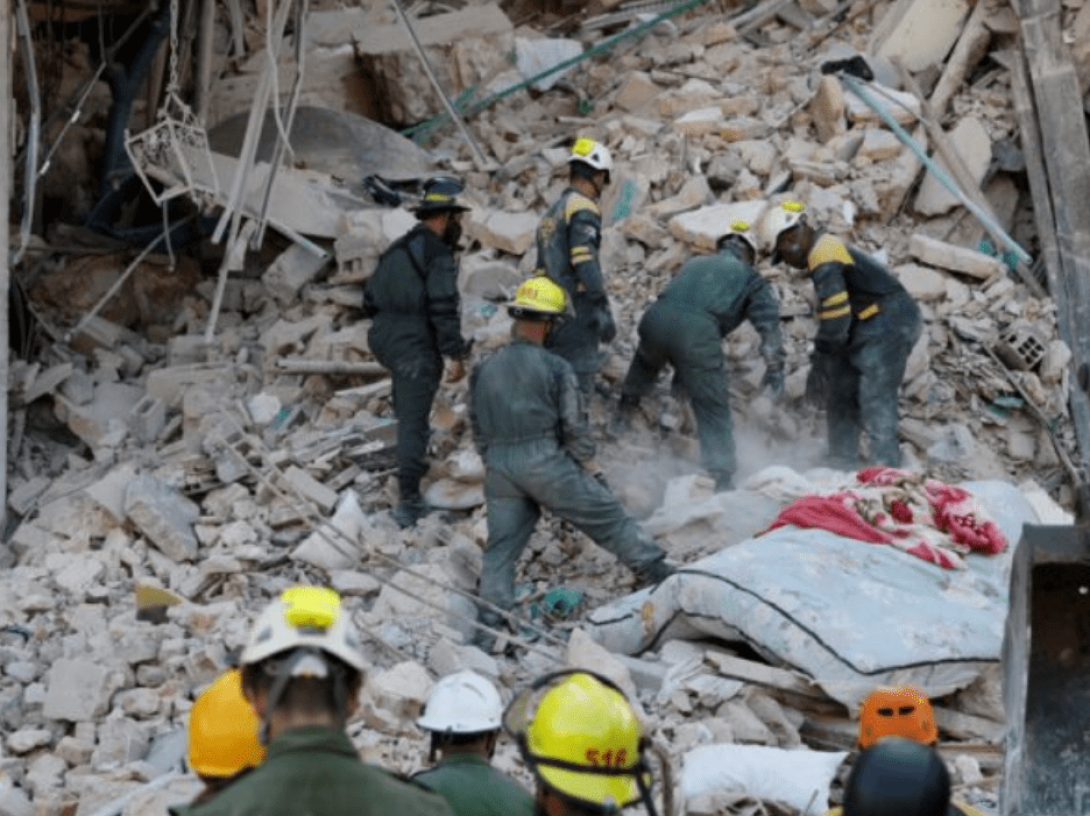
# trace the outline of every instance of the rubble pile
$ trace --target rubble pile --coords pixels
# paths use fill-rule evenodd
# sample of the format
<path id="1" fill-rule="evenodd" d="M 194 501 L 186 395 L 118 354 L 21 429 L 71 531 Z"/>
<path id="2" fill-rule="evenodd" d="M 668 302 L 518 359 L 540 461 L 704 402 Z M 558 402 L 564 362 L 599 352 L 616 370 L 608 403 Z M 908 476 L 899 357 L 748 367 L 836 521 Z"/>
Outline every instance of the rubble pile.
<path id="1" fill-rule="evenodd" d="M 30 352 L 10 366 L 9 528 L 0 581 L 0 816 L 88 815 L 111 803 L 133 815 L 185 799 L 190 779 L 177 773 L 192 698 L 241 650 L 252 617 L 275 593 L 297 582 L 329 584 L 349 599 L 373 666 L 351 735 L 366 757 L 403 772 L 420 768 L 426 749 L 412 720 L 435 678 L 467 665 L 514 687 L 560 662 L 601 670 L 638 695 L 649 730 L 675 760 L 695 745 L 723 742 L 849 751 L 855 743 L 852 714 L 788 671 L 728 645 L 671 641 L 639 658 L 609 654 L 578 629 L 578 615 L 556 618 L 540 611 L 550 588 L 576 587 L 584 610 L 628 592 L 631 575 L 577 532 L 547 517 L 537 528 L 520 578 L 526 639 L 544 622 L 548 635 L 521 647 L 519 660 L 470 648 L 474 591 L 484 544 L 483 466 L 469 436 L 465 382 L 444 385 L 436 401 L 426 499 L 441 510 L 404 532 L 391 521 L 394 431 L 389 381 L 369 353 L 359 291 L 381 249 L 414 222 L 407 208 L 382 205 L 321 150 L 276 174 L 277 208 L 260 248 L 243 251 L 219 286 L 223 247 L 209 242 L 137 259 L 129 247 L 78 227 L 93 196 L 89 152 L 101 143 L 110 93 L 99 82 L 47 178 L 69 172 L 73 196 L 34 240 L 18 279 L 38 329 Z M 614 1 L 580 9 L 512 0 L 503 4 L 470 2 L 420 18 L 418 32 L 448 94 L 496 98 L 466 118 L 478 151 L 449 122 L 432 122 L 444 108 L 390 10 L 312 2 L 301 104 L 369 117 L 402 129 L 432 121 L 424 151 L 390 128 L 375 130 L 398 160 L 369 170 L 393 181 L 437 169 L 463 176 L 473 204 L 462 261 L 463 325 L 477 360 L 508 337 L 504 302 L 533 267 L 536 219 L 565 187 L 567 147 L 578 134 L 602 140 L 614 155 L 613 182 L 603 202 L 603 265 L 620 333 L 603 362 L 603 389 L 591 405 L 608 480 L 682 562 L 754 535 L 776 512 L 769 498 L 743 491 L 709 538 L 653 512 L 707 500 L 691 421 L 662 381 L 630 438 L 605 441 L 605 425 L 635 345 L 639 315 L 686 258 L 711 249 L 723 224 L 790 197 L 806 202 L 813 219 L 887 262 L 924 309 L 925 329 L 905 375 L 901 431 L 909 461 L 946 481 L 993 478 L 1038 485 L 1069 508 L 1074 434 L 1068 412 L 1070 348 L 1059 336 L 1055 306 L 1040 282 L 922 163 L 876 112 L 820 68 L 823 63 L 865 53 L 894 117 L 926 147 L 935 124 L 965 162 L 961 172 L 1013 242 L 1037 254 L 1004 53 L 1019 47 L 1015 13 L 998 1 L 764 2 L 744 12 L 724 1 L 698 4 L 671 18 Z M 783 406 L 761 399 L 758 336 L 746 325 L 727 340 L 742 479 L 773 463 L 805 469 L 819 464 L 824 421 L 802 403 L 815 320 L 810 283 L 762 262 L 780 298 L 789 374 Z M 1002 709 L 997 675 L 941 702 L 939 723 L 961 797 L 993 806 L 999 783 Z M 252 7 L 242 30 L 221 20 L 208 126 L 248 111 L 267 64 L 261 17 Z M 72 44 L 62 96 L 94 73 L 84 50 Z M 746 804 L 706 795 L 688 802 L 689 813 L 741 812 Z M 526 88 L 511 89 L 605 41 L 612 46 Z M 914 35 L 913 20 L 941 6 L 952 10 L 924 39 Z M 1090 15 L 1069 3 L 1064 30 L 1086 30 Z M 509 744 L 501 750 L 500 767 L 524 774 Z M 1090 52 L 1072 51 L 1085 76 Z"/>

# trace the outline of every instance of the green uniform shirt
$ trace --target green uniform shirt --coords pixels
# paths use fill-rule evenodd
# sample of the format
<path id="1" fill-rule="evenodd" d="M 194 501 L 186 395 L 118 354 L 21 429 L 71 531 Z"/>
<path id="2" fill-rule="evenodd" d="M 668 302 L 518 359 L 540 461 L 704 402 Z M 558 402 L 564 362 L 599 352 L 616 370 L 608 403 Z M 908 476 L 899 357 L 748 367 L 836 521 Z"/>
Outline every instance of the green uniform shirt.
<path id="1" fill-rule="evenodd" d="M 363 763 L 343 730 L 329 727 L 305 727 L 284 732 L 269 743 L 266 760 L 260 766 L 204 804 L 180 810 L 183 816 L 345 816 L 452 816 L 450 808 L 442 798 L 397 779 L 380 768 Z"/>
<path id="2" fill-rule="evenodd" d="M 480 755 L 465 753 L 455 753 L 443 757 L 439 764 L 433 768 L 416 774 L 413 778 L 414 782 L 436 792 L 446 800 L 456 816 L 531 816 L 533 809 L 533 799 L 530 793 L 515 781 L 491 766 L 489 762 Z"/>

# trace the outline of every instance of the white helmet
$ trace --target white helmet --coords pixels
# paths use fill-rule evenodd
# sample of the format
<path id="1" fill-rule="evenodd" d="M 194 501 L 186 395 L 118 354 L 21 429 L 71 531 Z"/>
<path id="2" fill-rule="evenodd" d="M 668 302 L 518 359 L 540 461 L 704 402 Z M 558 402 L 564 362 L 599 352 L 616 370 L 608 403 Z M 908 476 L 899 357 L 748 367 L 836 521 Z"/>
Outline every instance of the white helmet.
<path id="1" fill-rule="evenodd" d="M 360 649 L 359 639 L 343 609 L 339 593 L 329 588 L 309 586 L 296 586 L 284 590 L 279 597 L 265 608 L 253 626 L 249 639 L 240 659 L 241 665 L 252 665 L 278 654 L 300 648 L 313 648 L 334 656 L 358 671 L 365 672 L 366 664 Z M 302 662 L 293 673 L 298 674 L 307 668 Z M 320 677 L 322 667 L 316 667 Z"/>
<path id="2" fill-rule="evenodd" d="M 755 257 L 757 256 L 759 247 L 757 237 L 750 222 L 743 220 L 736 220 L 731 222 L 727 230 L 720 237 L 717 243 L 722 242 L 724 238 L 732 235 L 736 235 L 746 242 L 751 249 Z"/>
<path id="3" fill-rule="evenodd" d="M 580 137 L 572 147 L 568 163 L 579 162 L 587 164 L 595 170 L 610 172 L 612 167 L 612 161 L 611 154 L 605 146 L 588 137 Z"/>
<path id="4" fill-rule="evenodd" d="M 438 681 L 427 699 L 422 714 L 416 722 L 419 727 L 428 731 L 453 734 L 470 734 L 498 730 L 502 724 L 503 705 L 499 693 L 491 682 L 471 670 L 466 669 L 444 677 Z"/>
<path id="5" fill-rule="evenodd" d="M 779 235 L 794 226 L 803 220 L 805 207 L 802 203 L 795 201 L 786 201 L 774 207 L 766 214 L 762 222 L 760 231 L 762 242 L 771 249 L 774 249 Z"/>

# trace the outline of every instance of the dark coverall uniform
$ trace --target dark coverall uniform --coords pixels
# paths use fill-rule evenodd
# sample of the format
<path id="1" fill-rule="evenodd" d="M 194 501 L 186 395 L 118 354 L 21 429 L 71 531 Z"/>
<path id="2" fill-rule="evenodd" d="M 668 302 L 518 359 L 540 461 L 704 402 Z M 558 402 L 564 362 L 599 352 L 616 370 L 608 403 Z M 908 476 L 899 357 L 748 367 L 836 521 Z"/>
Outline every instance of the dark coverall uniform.
<path id="1" fill-rule="evenodd" d="M 703 466 L 716 478 L 728 482 L 736 467 L 728 384 L 721 341 L 747 318 L 761 336 L 761 353 L 770 372 L 782 374 L 786 360 L 780 332 L 778 302 L 771 286 L 753 267 L 735 256 L 729 247 L 718 254 L 690 259 L 643 315 L 638 328 L 640 340 L 622 388 L 621 406 L 633 406 L 650 391 L 663 367 L 669 362 L 676 372 L 676 380 L 688 395 L 696 421 Z"/>
<path id="2" fill-rule="evenodd" d="M 598 342 L 610 342 L 616 334 L 616 327 L 611 313 L 599 259 L 601 223 L 600 209 L 596 203 L 573 188 L 568 188 L 542 218 L 536 233 L 537 255 L 536 270 L 564 288 L 576 315 L 558 327 L 547 340 L 546 347 L 568 361 L 574 369 L 585 397 L 589 398 L 592 392 L 594 376 L 599 368 Z"/>
<path id="3" fill-rule="evenodd" d="M 397 437 L 397 457 L 400 498 L 403 503 L 421 502 L 419 488 L 421 479 L 427 471 L 425 457 L 430 434 L 430 411 L 443 374 L 443 357 L 461 359 L 468 351 L 461 333 L 459 294 L 457 288 L 458 267 L 451 247 L 423 224 L 419 225 L 392 244 L 381 256 L 376 270 L 365 286 L 363 308 L 364 316 L 373 320 L 368 336 L 370 348 L 380 363 L 391 371 L 393 406 L 398 422 Z"/>
<path id="4" fill-rule="evenodd" d="M 469 753 L 446 754 L 437 765 L 414 775 L 411 781 L 442 796 L 448 803 L 456 816 L 532 816 L 534 808 L 532 795 L 514 780 L 497 770 L 481 755 Z"/>
<path id="5" fill-rule="evenodd" d="M 829 453 L 832 464 L 851 469 L 858 466 L 860 431 L 865 430 L 870 441 L 870 463 L 898 467 L 901 459 L 898 436 L 898 391 L 912 350 L 922 331 L 921 310 L 897 279 L 878 261 L 831 235 L 821 235 L 811 249 L 807 262 L 818 300 L 819 329 L 815 339 L 815 365 L 824 367 Z"/>
<path id="6" fill-rule="evenodd" d="M 567 361 L 530 341 L 514 339 L 475 368 L 471 376 L 471 419 L 475 442 L 486 466 L 485 490 L 488 518 L 488 544 L 484 552 L 479 597 L 507 611 L 513 606 L 516 565 L 544 508 L 574 525 L 630 568 L 640 582 L 659 580 L 668 574 L 664 551 L 625 511 L 610 490 L 580 465 L 595 456 L 595 447 L 574 372 Z M 482 607 L 479 620 L 493 627 L 502 621 L 497 613 Z"/>
<path id="7" fill-rule="evenodd" d="M 266 758 L 260 766 L 202 805 L 179 809 L 184 816 L 368 816 L 452 816 L 452 810 L 443 798 L 395 778 L 381 769 L 361 762 L 354 746 L 342 729 L 323 727 L 302 727 L 276 736 L 269 744 Z"/>

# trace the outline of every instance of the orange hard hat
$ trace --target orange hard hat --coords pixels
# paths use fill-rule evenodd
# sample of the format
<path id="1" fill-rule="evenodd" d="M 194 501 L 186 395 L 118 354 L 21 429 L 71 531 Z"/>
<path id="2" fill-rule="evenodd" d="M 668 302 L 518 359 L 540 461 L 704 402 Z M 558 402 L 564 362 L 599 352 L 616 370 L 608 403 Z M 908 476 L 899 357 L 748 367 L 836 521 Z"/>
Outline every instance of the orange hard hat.
<path id="1" fill-rule="evenodd" d="M 910 687 L 879 687 L 866 698 L 862 707 L 858 742 L 861 749 L 866 749 L 885 736 L 898 736 L 928 745 L 934 745 L 939 738 L 932 707 L 927 697 L 917 689 Z"/>
<path id="2" fill-rule="evenodd" d="M 190 767 L 198 774 L 207 777 L 230 778 L 246 768 L 259 766 L 265 756 L 265 749 L 258 738 L 259 724 L 257 717 L 242 692 L 240 671 L 232 669 L 223 674 L 197 698 L 191 709 L 188 726 L 188 758 Z"/>

